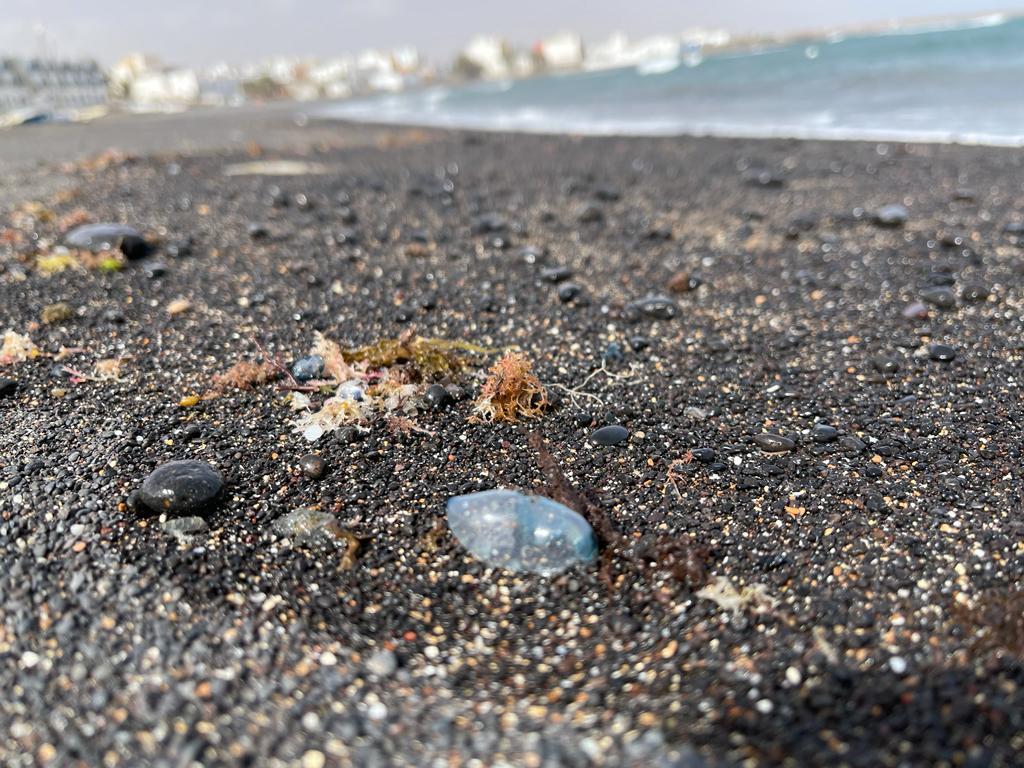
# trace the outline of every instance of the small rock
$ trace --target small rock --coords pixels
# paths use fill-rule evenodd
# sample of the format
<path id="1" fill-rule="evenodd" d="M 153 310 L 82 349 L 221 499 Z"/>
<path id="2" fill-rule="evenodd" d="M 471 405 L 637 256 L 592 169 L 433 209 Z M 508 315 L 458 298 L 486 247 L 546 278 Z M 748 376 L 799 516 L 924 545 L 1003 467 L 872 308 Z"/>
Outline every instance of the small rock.
<path id="1" fill-rule="evenodd" d="M 934 343 L 928 346 L 928 354 L 931 359 L 935 361 L 946 362 L 951 362 L 956 358 L 957 354 L 955 348 L 949 345 L 938 343 Z"/>
<path id="2" fill-rule="evenodd" d="M 187 516 L 168 519 L 161 524 L 161 529 L 175 538 L 186 541 L 190 539 L 194 536 L 207 530 L 208 525 L 203 518 L 196 516 Z"/>
<path id="3" fill-rule="evenodd" d="M 872 358 L 872 364 L 878 372 L 889 375 L 894 374 L 899 371 L 899 362 L 894 358 L 883 355 L 878 355 Z"/>
<path id="4" fill-rule="evenodd" d="M 602 446 L 612 446 L 622 442 L 629 437 L 629 431 L 624 427 L 620 425 L 607 425 L 593 432 L 589 437 L 590 441 Z"/>
<path id="5" fill-rule="evenodd" d="M 557 284 L 571 278 L 574 274 L 572 269 L 564 266 L 551 266 L 541 270 L 540 275 L 540 279 L 545 282 Z"/>
<path id="6" fill-rule="evenodd" d="M 205 462 L 193 460 L 180 460 L 165 463 L 154 470 L 144 481 L 138 496 L 139 501 L 151 510 L 177 516 L 202 510 L 210 505 L 222 490 L 224 483 L 223 478 L 219 472 Z"/>
<path id="7" fill-rule="evenodd" d="M 812 428 L 811 433 L 812 440 L 819 443 L 828 443 L 837 439 L 838 435 L 838 430 L 834 427 L 828 424 L 818 423 Z"/>
<path id="8" fill-rule="evenodd" d="M 568 282 L 570 283 L 564 283 L 558 287 L 558 297 L 561 302 L 568 303 L 577 298 L 581 292 L 581 287 L 574 283 Z"/>
<path id="9" fill-rule="evenodd" d="M 519 249 L 518 254 L 521 260 L 525 263 L 531 265 L 542 261 L 546 258 L 547 252 L 544 248 L 532 246 L 525 246 Z"/>
<path id="10" fill-rule="evenodd" d="M 143 267 L 146 276 L 151 279 L 157 279 L 164 276 L 167 271 L 167 265 L 161 261 L 156 260 L 154 261 L 148 261 L 144 262 Z"/>
<path id="11" fill-rule="evenodd" d="M 390 650 L 383 649 L 374 653 L 367 659 L 366 666 L 369 672 L 381 678 L 390 677 L 396 670 L 398 665 L 396 655 Z"/>
<path id="12" fill-rule="evenodd" d="M 650 341 L 647 337 L 641 336 L 631 336 L 629 339 L 629 344 L 633 351 L 637 352 L 642 351 L 650 347 Z"/>
<path id="13" fill-rule="evenodd" d="M 954 292 L 948 287 L 939 286 L 925 290 L 921 294 L 921 299 L 926 302 L 942 309 L 952 309 L 956 307 L 956 298 Z"/>
<path id="14" fill-rule="evenodd" d="M 845 450 L 855 453 L 863 452 L 867 447 L 865 443 L 854 435 L 846 435 L 839 439 L 839 445 Z"/>
<path id="15" fill-rule="evenodd" d="M 743 173 L 742 178 L 744 182 L 752 186 L 764 188 L 782 188 L 786 180 L 784 174 L 779 172 L 765 169 L 749 169 Z"/>
<path id="16" fill-rule="evenodd" d="M 904 225 L 909 218 L 909 212 L 907 208 L 900 204 L 889 204 L 881 207 L 874 211 L 871 216 L 872 222 L 879 226 L 886 227 L 898 227 Z"/>
<path id="17" fill-rule="evenodd" d="M 667 286 L 671 292 L 679 294 L 686 293 L 695 290 L 702 285 L 703 281 L 700 277 L 685 271 L 681 271 L 673 275 L 668 281 Z"/>
<path id="18" fill-rule="evenodd" d="M 496 213 L 485 213 L 476 217 L 473 221 L 471 227 L 473 234 L 497 234 L 504 233 L 509 227 L 509 221 L 503 216 Z"/>
<path id="19" fill-rule="evenodd" d="M 918 301 L 910 304 L 902 311 L 903 318 L 912 319 L 926 319 L 928 316 L 928 311 L 927 306 L 923 303 Z"/>
<path id="20" fill-rule="evenodd" d="M 65 233 L 64 242 L 67 247 L 98 252 L 119 249 L 129 259 L 142 258 L 149 253 L 150 247 L 140 232 L 131 226 L 113 223 L 84 224 Z"/>
<path id="21" fill-rule="evenodd" d="M 307 477 L 314 480 L 321 479 L 325 473 L 326 469 L 326 462 L 322 457 L 315 454 L 306 454 L 300 458 L 298 464 L 303 474 Z"/>
<path id="22" fill-rule="evenodd" d="M 592 223 L 599 223 L 603 221 L 605 217 L 603 209 L 595 203 L 587 203 L 582 206 L 577 215 L 578 222 L 587 224 Z"/>
<path id="23" fill-rule="evenodd" d="M 763 433 L 754 436 L 753 441 L 756 446 L 766 453 L 778 453 L 791 451 L 796 447 L 796 443 L 791 439 L 781 435 L 770 433 Z"/>
<path id="24" fill-rule="evenodd" d="M 452 397 L 448 390 L 441 384 L 436 383 L 429 386 L 426 390 L 423 396 L 424 402 L 433 410 L 437 411 L 443 409 L 452 402 Z"/>
<path id="25" fill-rule="evenodd" d="M 18 389 L 18 383 L 14 380 L 7 378 L 0 377 L 0 398 L 7 397 L 13 394 Z"/>
<path id="26" fill-rule="evenodd" d="M 253 222 L 248 225 L 247 232 L 250 238 L 254 240 L 260 240 L 268 238 L 270 234 L 270 229 L 266 224 L 258 222 Z"/>
<path id="27" fill-rule="evenodd" d="M 661 320 L 670 320 L 678 315 L 678 307 L 670 298 L 659 295 L 651 295 L 631 302 L 624 307 L 623 316 L 627 322 L 635 322 L 644 317 Z"/>
<path id="28" fill-rule="evenodd" d="M 192 255 L 193 251 L 193 242 L 191 238 L 185 238 L 170 242 L 166 245 L 165 250 L 166 254 L 172 258 L 183 258 Z"/>
<path id="29" fill-rule="evenodd" d="M 304 382 L 320 378 L 324 370 L 324 359 L 319 355 L 311 355 L 295 361 L 292 367 L 292 374 L 299 382 Z"/>
<path id="30" fill-rule="evenodd" d="M 984 285 L 975 283 L 963 286 L 961 293 L 961 297 L 963 301 L 971 303 L 981 302 L 987 300 L 991 294 L 990 288 Z"/>
<path id="31" fill-rule="evenodd" d="M 716 453 L 712 448 L 706 447 L 699 447 L 701 448 L 692 449 L 690 453 L 693 459 L 701 463 L 707 464 L 713 462 L 716 457 Z"/>

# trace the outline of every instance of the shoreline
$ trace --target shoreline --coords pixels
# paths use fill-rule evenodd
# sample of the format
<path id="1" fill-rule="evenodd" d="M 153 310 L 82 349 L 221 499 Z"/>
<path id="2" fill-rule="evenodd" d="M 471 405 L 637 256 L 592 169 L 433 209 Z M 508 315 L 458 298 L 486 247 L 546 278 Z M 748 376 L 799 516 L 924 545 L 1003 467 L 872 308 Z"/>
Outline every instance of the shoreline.
<path id="1" fill-rule="evenodd" d="M 41 354 L 0 368 L 17 386 L 0 400 L 0 686 L 0 762 L 13 766 L 239 764 L 246 760 L 272 766 L 470 765 L 629 766 L 1013 764 L 1024 732 L 1024 640 L 1008 617 L 1021 615 L 1021 383 L 1024 301 L 1024 153 L 1011 149 L 894 143 L 881 155 L 875 143 L 701 138 L 597 138 L 387 127 L 312 120 L 300 128 L 285 107 L 270 113 L 89 124 L 71 143 L 59 130 L 0 135 L 0 164 L 9 180 L 0 247 L 0 326 L 29 336 Z M 391 422 L 381 419 L 305 442 L 286 392 L 269 382 L 214 393 L 215 376 L 266 353 L 287 363 L 311 352 L 318 332 L 349 349 L 414 330 L 491 349 L 520 348 L 553 398 L 541 417 L 510 425 L 472 420 L 489 357 L 452 376 L 458 398 Z M 493 569 L 471 556 L 444 524 L 447 498 L 499 486 L 541 493 L 546 477 L 527 433 L 538 432 L 570 482 L 635 546 L 667 541 L 686 553 L 686 569 L 639 570 L 617 553 L 610 585 L 595 566 L 580 566 L 550 579 Z M 190 539 L 171 534 L 161 519 L 131 507 L 131 496 L 155 467 L 178 458 L 206 461 L 223 474 L 228 487 Z M 72 221 L 128 222 L 162 244 L 153 261 L 46 272 L 39 262 Z M 360 543 L 354 560 L 282 540 L 274 524 L 300 507 L 328 513 Z M 306 162 L 309 175 L 248 175 L 238 164 L 284 159 Z M 590 435 L 607 424 L 626 427 L 627 441 L 598 447 Z M 131 156 L 82 163 L 115 142 Z M 659 293 L 669 300 L 646 313 L 633 303 Z M 306 472 L 309 452 L 326 462 L 318 477 Z"/>

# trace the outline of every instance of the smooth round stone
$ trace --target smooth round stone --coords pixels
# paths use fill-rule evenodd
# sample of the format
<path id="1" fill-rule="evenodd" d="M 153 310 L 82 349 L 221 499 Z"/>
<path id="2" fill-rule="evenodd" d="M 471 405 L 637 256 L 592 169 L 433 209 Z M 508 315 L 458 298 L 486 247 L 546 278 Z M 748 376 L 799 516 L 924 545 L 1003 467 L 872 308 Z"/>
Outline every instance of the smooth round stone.
<path id="1" fill-rule="evenodd" d="M 560 285 L 557 292 L 559 300 L 567 304 L 577 298 L 580 294 L 581 290 L 580 286 L 574 283 L 569 282 Z"/>
<path id="2" fill-rule="evenodd" d="M 253 222 L 248 225 L 247 230 L 249 237 L 254 240 L 264 239 L 269 237 L 270 231 L 268 225 L 258 222 Z"/>
<path id="3" fill-rule="evenodd" d="M 670 320 L 678 315 L 678 307 L 673 300 L 665 296 L 657 295 L 651 295 L 633 301 L 627 304 L 624 310 L 624 318 L 629 322 L 635 322 L 644 317 L 659 320 Z"/>
<path id="4" fill-rule="evenodd" d="M 598 555 L 597 539 L 591 527 L 582 516 L 565 506 L 545 497 L 524 494 L 507 489 L 497 489 L 450 498 L 447 503 L 447 521 L 454 535 L 469 552 L 489 565 L 514 571 L 534 573 L 546 576 L 556 574 L 576 565 L 592 562 Z"/>
<path id="5" fill-rule="evenodd" d="M 979 284 L 970 284 L 963 287 L 961 293 L 962 300 L 969 303 L 981 302 L 987 300 L 991 294 L 991 290 L 987 286 Z"/>
<path id="6" fill-rule="evenodd" d="M 935 287 L 924 291 L 921 294 L 922 300 L 941 309 L 952 309 L 956 307 L 956 298 L 954 293 L 949 287 Z"/>
<path id="7" fill-rule="evenodd" d="M 909 212 L 907 208 L 900 204 L 891 204 L 880 207 L 872 215 L 872 221 L 877 225 L 887 227 L 896 227 L 901 226 L 906 223 L 909 218 Z"/>
<path id="8" fill-rule="evenodd" d="M 872 360 L 872 364 L 878 372 L 885 374 L 893 374 L 899 371 L 899 362 L 894 358 L 882 355 L 877 355 Z"/>
<path id="9" fill-rule="evenodd" d="M 65 234 L 64 241 L 68 247 L 93 251 L 95 252 L 120 248 L 124 238 L 130 237 L 142 239 L 141 233 L 133 227 L 126 225 L 114 223 L 96 223 L 82 225 L 72 229 Z"/>
<path id="10" fill-rule="evenodd" d="M 297 360 L 292 367 L 292 374 L 298 381 L 303 382 L 317 379 L 323 374 L 324 366 L 324 359 L 319 355 L 311 355 Z"/>
<path id="11" fill-rule="evenodd" d="M 144 271 L 147 277 L 151 279 L 157 279 L 164 276 L 167 271 L 167 266 L 164 262 L 158 261 L 151 261 L 143 264 Z"/>
<path id="12" fill-rule="evenodd" d="M 754 436 L 753 441 L 756 446 L 766 453 L 780 453 L 793 450 L 796 446 L 795 442 L 791 439 L 781 435 L 770 433 L 763 433 Z"/>
<path id="13" fill-rule="evenodd" d="M 18 384 L 15 380 L 3 377 L 0 377 L 0 398 L 12 395 L 18 389 Z"/>
<path id="14" fill-rule="evenodd" d="M 918 300 L 908 305 L 902 312 L 903 317 L 910 319 L 924 319 L 928 317 L 928 310 L 926 305 Z"/>
<path id="15" fill-rule="evenodd" d="M 318 479 L 322 478 L 326 470 L 326 461 L 321 457 L 314 454 L 306 454 L 299 459 L 299 466 L 303 474 L 310 479 Z"/>
<path id="16" fill-rule="evenodd" d="M 452 402 L 452 396 L 442 384 L 433 384 L 428 387 L 423 396 L 424 401 L 432 410 L 440 410 Z"/>
<path id="17" fill-rule="evenodd" d="M 956 358 L 957 354 L 955 348 L 949 345 L 938 343 L 930 345 L 928 349 L 929 357 L 933 360 L 943 362 L 951 362 Z"/>
<path id="18" fill-rule="evenodd" d="M 627 439 L 629 435 L 629 431 L 624 427 L 620 425 L 607 425 L 596 430 L 590 436 L 590 441 L 602 446 L 613 446 Z"/>
<path id="19" fill-rule="evenodd" d="M 138 500 L 151 510 L 175 516 L 183 516 L 203 510 L 213 502 L 225 484 L 222 475 L 206 462 L 194 460 L 181 460 L 166 463 L 155 469 L 144 481 L 138 495 Z"/>
<path id="20" fill-rule="evenodd" d="M 814 441 L 820 443 L 828 443 L 837 439 L 838 435 L 838 430 L 831 425 L 819 423 L 814 426 L 811 431 L 811 436 Z"/>
<path id="21" fill-rule="evenodd" d="M 569 279 L 573 276 L 573 269 L 563 266 L 553 266 L 542 269 L 540 273 L 540 280 L 550 283 L 559 283 Z"/>

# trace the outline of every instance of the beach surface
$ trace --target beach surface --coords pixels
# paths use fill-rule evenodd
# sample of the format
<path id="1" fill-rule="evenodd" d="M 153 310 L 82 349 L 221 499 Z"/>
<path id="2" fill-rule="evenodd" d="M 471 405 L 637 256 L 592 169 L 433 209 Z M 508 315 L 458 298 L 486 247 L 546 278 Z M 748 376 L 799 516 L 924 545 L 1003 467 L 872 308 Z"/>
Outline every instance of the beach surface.
<path id="1" fill-rule="evenodd" d="M 35 351 L 0 368 L 14 386 L 0 386 L 0 763 L 12 766 L 429 766 L 1012 765 L 1024 749 L 1021 368 L 1024 339 L 1024 151 L 960 146 L 678 138 L 581 138 L 376 127 L 300 119 L 292 108 L 110 120 L 0 132 L 5 210 L 0 221 L 0 327 L 28 337 Z M 442 377 L 455 397 L 304 440 L 289 378 L 230 387 L 217 378 L 241 361 L 290 363 L 312 350 L 318 333 L 348 349 L 417 333 L 489 349 Z M 445 525 L 448 498 L 498 486 L 535 492 L 555 480 L 575 490 L 587 513 L 615 530 L 602 560 L 549 578 L 491 568 L 470 554 Z M 227 485 L 191 535 L 175 534 L 134 495 L 154 467 L 179 458 L 209 462 Z M 550 397 L 540 416 L 505 425 L 472 418 L 488 367 L 513 346 L 527 356 Z M 65 229 L 85 221 L 130 223 L 158 245 L 145 261 L 52 260 Z M 336 547 L 295 545 L 274 524 L 299 507 L 330 513 L 346 536 Z M 589 439 L 601 425 L 623 425 L 629 438 L 605 447 Z"/>

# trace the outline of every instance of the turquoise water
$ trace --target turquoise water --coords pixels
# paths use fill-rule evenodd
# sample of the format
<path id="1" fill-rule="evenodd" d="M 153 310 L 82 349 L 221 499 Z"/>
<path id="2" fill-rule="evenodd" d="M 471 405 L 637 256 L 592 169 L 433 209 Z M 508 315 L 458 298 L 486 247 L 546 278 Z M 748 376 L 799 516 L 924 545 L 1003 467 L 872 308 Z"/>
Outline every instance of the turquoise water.
<path id="1" fill-rule="evenodd" d="M 773 136 L 934 141 L 1024 145 L 1024 19 L 992 16 L 950 27 L 911 29 L 869 36 L 854 36 L 709 57 L 695 66 L 677 62 L 510 82 L 482 83 L 461 87 L 443 87 L 337 103 L 326 108 L 331 117 L 382 122 L 538 132 L 570 132 L 590 134 Z"/>

